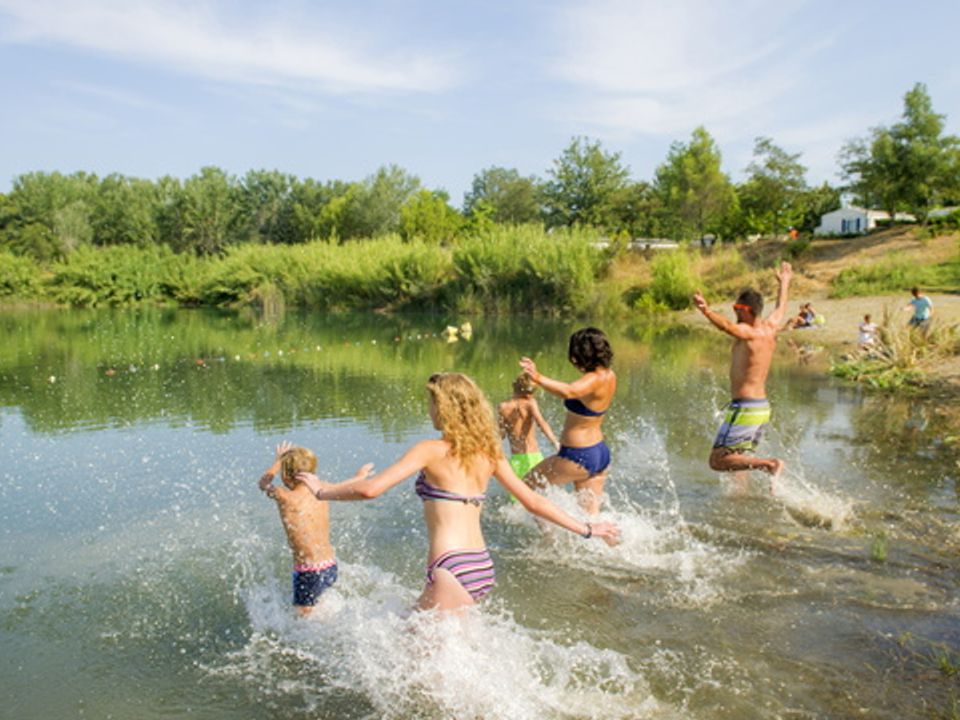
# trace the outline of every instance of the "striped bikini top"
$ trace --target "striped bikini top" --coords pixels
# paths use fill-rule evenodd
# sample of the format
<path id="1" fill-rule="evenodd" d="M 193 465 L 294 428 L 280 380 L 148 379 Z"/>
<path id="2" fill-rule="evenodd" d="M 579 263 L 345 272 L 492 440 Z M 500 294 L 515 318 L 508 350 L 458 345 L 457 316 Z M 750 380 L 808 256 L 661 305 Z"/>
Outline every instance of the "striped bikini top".
<path id="1" fill-rule="evenodd" d="M 426 480 L 425 472 L 422 469 L 417 476 L 415 487 L 415 492 L 424 502 L 429 501 L 453 501 L 480 506 L 485 500 L 485 494 L 474 496 L 467 496 L 447 491 L 432 485 Z"/>

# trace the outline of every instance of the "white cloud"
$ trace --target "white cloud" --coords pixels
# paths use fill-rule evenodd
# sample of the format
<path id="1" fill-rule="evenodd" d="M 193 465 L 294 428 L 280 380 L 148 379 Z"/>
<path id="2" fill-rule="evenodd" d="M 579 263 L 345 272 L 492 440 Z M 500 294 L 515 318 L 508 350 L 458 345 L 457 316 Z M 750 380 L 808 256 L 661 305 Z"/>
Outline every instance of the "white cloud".
<path id="1" fill-rule="evenodd" d="M 764 0 L 745 0 L 735 3 L 718 3 L 707 0 L 676 0 L 666 3 L 655 0 L 606 0 L 588 5 L 566 8 L 556 17 L 557 45 L 563 49 L 551 66 L 554 73 L 577 88 L 579 96 L 570 106 L 569 120 L 618 133 L 660 135 L 684 133 L 698 125 L 705 125 L 713 132 L 730 135 L 767 134 L 757 132 L 787 98 L 805 60 L 831 41 L 827 38 L 813 44 L 794 20 L 797 2 L 768 3 Z"/>
<path id="2" fill-rule="evenodd" d="M 330 19 L 284 12 L 271 5 L 269 18 L 254 17 L 252 10 L 241 18 L 227 16 L 228 3 L 148 0 L 117 0 L 0 0 L 0 11 L 8 15 L 2 38 L 7 42 L 59 45 L 83 48 L 126 59 L 171 67 L 181 72 L 231 82 L 334 92 L 439 91 L 455 81 L 448 61 L 438 55 L 395 49 L 396 34 L 381 41 L 390 48 L 377 47 L 370 31 L 338 26 Z"/>

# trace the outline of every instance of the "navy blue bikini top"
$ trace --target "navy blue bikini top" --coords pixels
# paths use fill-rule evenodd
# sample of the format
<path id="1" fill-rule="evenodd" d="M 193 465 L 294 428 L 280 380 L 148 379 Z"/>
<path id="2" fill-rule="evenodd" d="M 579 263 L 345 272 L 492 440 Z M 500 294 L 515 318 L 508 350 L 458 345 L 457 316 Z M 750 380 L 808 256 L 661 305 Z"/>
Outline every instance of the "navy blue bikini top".
<path id="1" fill-rule="evenodd" d="M 420 498 L 425 502 L 429 500 L 438 501 L 455 501 L 478 506 L 482 504 L 485 500 L 485 494 L 474 496 L 467 496 L 456 493 L 453 493 L 431 485 L 426 479 L 425 473 L 422 469 L 417 476 L 415 487 L 415 491 Z"/>
<path id="2" fill-rule="evenodd" d="M 580 416 L 596 417 L 604 415 L 607 410 L 599 411 L 594 411 L 584 405 L 582 401 L 576 398 L 570 398 L 563 401 L 564 407 L 569 411 Z"/>

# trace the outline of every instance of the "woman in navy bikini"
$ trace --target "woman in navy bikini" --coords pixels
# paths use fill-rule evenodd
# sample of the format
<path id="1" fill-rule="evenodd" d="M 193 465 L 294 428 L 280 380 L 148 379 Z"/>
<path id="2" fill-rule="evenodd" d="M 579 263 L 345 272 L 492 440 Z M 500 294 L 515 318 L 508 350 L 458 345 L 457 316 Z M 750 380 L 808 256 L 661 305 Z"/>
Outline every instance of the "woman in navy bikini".
<path id="1" fill-rule="evenodd" d="M 425 587 L 418 601 L 418 608 L 456 609 L 473 604 L 491 590 L 495 581 L 493 565 L 481 531 L 480 517 L 490 476 L 494 476 L 529 512 L 585 537 L 601 537 L 611 544 L 617 543 L 619 529 L 611 523 L 585 523 L 578 521 L 529 488 L 515 475 L 503 453 L 498 429 L 492 409 L 482 392 L 470 378 L 458 373 L 439 373 L 430 377 L 427 386 L 430 397 L 430 417 L 441 438 L 421 441 L 412 446 L 398 461 L 378 474 L 367 478 L 372 465 L 362 467 L 357 478 L 334 485 L 322 484 L 311 473 L 301 473 L 296 477 L 306 483 L 319 500 L 365 500 L 374 498 L 410 476 L 416 475 L 415 492 L 422 498 L 429 539 Z"/>
<path id="2" fill-rule="evenodd" d="M 567 411 L 561 438 L 561 448 L 557 454 L 546 459 L 526 474 L 524 481 L 532 487 L 542 488 L 549 484 L 561 485 L 573 483 L 581 506 L 591 515 L 598 514 L 610 460 L 610 452 L 603 440 L 601 424 L 616 391 L 616 376 L 610 367 L 613 355 L 608 339 L 601 330 L 589 327 L 574 332 L 569 341 L 568 359 L 583 375 L 573 383 L 566 383 L 543 376 L 538 371 L 535 363 L 527 357 L 520 359 L 520 365 L 533 381 L 547 391 L 564 399 L 564 405 Z"/>

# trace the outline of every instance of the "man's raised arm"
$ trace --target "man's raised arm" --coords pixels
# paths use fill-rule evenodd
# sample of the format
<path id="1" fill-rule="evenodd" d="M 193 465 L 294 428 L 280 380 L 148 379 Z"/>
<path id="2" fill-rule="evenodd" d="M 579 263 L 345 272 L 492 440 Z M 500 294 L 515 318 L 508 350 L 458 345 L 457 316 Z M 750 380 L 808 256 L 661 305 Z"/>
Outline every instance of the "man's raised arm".
<path id="1" fill-rule="evenodd" d="M 789 262 L 783 261 L 775 274 L 778 280 L 779 285 L 777 301 L 775 308 L 767 318 L 767 321 L 778 327 L 782 324 L 786 308 L 788 297 L 789 285 L 792 278 L 792 268 Z"/>
<path id="2" fill-rule="evenodd" d="M 715 326 L 722 331 L 734 337 L 742 339 L 747 339 L 754 336 L 753 329 L 749 326 L 733 322 L 721 315 L 711 310 L 702 293 L 698 290 L 693 297 L 693 301 L 698 310 Z"/>

